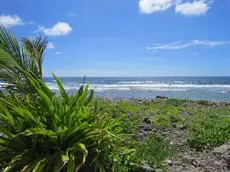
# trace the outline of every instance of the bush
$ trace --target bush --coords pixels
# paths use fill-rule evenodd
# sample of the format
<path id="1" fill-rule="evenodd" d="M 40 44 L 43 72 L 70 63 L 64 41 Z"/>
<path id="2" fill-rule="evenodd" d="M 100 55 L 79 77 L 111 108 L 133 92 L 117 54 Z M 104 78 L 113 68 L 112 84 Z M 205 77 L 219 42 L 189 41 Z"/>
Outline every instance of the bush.
<path id="1" fill-rule="evenodd" d="M 0 162 L 4 165 L 4 171 L 29 171 L 38 172 L 43 171 L 56 172 L 61 171 L 65 172 L 82 171 L 88 171 L 92 170 L 101 171 L 115 169 L 116 164 L 120 163 L 114 155 L 120 156 L 121 150 L 126 150 L 127 154 L 131 152 L 124 146 L 122 136 L 122 128 L 120 124 L 119 118 L 113 119 L 109 116 L 97 110 L 96 104 L 92 103 L 93 91 L 88 91 L 88 85 L 82 86 L 76 94 L 72 96 L 67 95 L 60 80 L 56 78 L 60 93 L 60 96 L 56 96 L 45 84 L 42 80 L 36 80 L 30 77 L 28 78 L 36 91 L 37 97 L 36 101 L 29 95 L 25 95 L 23 99 L 14 94 L 9 98 L 0 97 L 0 108 L 1 106 L 0 119 L 1 123 L 0 130 L 2 134 L 0 138 Z"/>

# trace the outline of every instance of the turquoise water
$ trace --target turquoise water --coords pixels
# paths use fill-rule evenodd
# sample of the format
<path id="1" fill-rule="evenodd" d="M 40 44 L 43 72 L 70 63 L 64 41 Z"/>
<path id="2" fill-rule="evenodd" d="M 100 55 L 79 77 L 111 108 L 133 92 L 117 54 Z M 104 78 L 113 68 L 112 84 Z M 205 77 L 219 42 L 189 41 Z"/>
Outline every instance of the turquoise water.
<path id="1" fill-rule="evenodd" d="M 85 82 L 90 82 L 90 87 L 94 89 L 97 96 L 112 98 L 154 98 L 157 96 L 166 96 L 170 98 L 179 98 L 197 100 L 225 101 L 230 102 L 230 77 L 90 77 L 85 79 Z M 81 86 L 84 81 L 84 78 L 74 77 L 66 77 L 61 79 L 63 82 L 64 86 L 70 93 L 74 92 Z M 44 78 L 45 81 L 50 88 L 57 91 L 57 87 L 53 78 Z"/>

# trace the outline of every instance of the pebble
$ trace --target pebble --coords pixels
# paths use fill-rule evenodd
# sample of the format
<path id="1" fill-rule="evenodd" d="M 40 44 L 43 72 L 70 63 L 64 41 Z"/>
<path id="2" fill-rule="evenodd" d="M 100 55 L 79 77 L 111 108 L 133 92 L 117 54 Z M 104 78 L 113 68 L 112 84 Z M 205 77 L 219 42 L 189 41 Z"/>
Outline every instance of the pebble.
<path id="1" fill-rule="evenodd" d="M 173 164 L 173 161 L 168 159 L 167 161 L 166 159 L 166 163 L 170 166 L 174 165 Z"/>

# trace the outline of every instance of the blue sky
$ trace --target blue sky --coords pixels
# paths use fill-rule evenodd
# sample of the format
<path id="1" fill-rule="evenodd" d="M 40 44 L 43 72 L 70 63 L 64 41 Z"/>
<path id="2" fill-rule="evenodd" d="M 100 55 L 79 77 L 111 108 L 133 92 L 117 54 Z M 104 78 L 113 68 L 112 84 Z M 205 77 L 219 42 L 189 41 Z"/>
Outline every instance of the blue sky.
<path id="1" fill-rule="evenodd" d="M 48 36 L 50 42 L 46 53 L 43 67 L 45 76 L 50 76 L 50 72 L 55 72 L 59 76 L 171 76 L 230 76 L 230 25 L 229 21 L 230 11 L 230 0 L 117 0 L 38 0 L 0 0 L 0 23 L 14 31 L 18 37 L 25 37 L 38 34 L 44 34 Z"/>

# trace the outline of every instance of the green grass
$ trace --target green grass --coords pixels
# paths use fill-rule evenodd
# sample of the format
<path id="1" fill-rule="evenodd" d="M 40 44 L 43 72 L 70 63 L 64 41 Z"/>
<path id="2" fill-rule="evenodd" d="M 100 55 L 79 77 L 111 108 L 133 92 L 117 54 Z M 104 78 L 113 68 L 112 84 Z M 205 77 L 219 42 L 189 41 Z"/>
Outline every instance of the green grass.
<path id="1" fill-rule="evenodd" d="M 203 110 L 197 112 L 193 118 L 190 127 L 190 136 L 188 139 L 188 143 L 191 147 L 197 149 L 195 150 L 210 149 L 220 145 L 224 143 L 230 139 L 230 108 L 223 108 L 219 109 Z"/>
<path id="2" fill-rule="evenodd" d="M 205 101 L 177 100 L 179 99 L 168 99 L 154 102 L 148 101 L 139 101 L 135 100 L 129 101 L 123 101 L 111 102 L 107 101 L 106 105 L 106 111 L 115 115 L 120 114 L 125 115 L 128 128 L 126 131 L 134 134 L 137 129 L 136 125 L 143 125 L 143 119 L 146 117 L 150 119 L 153 123 L 153 127 L 160 128 L 164 129 L 165 128 L 169 129 L 173 127 L 176 127 L 181 124 L 187 128 L 189 134 L 187 140 L 188 145 L 193 149 L 199 150 L 208 149 L 218 146 L 224 143 L 230 139 L 230 105 L 228 104 L 223 105 L 223 103 L 216 103 Z"/>
<path id="3" fill-rule="evenodd" d="M 171 156 L 175 153 L 175 149 L 161 136 L 155 134 L 151 134 L 145 141 L 141 143 L 138 149 L 137 153 L 137 157 L 138 159 L 147 163 L 153 167 L 156 168 L 164 167 L 165 164 L 163 163 L 165 159 Z"/>

